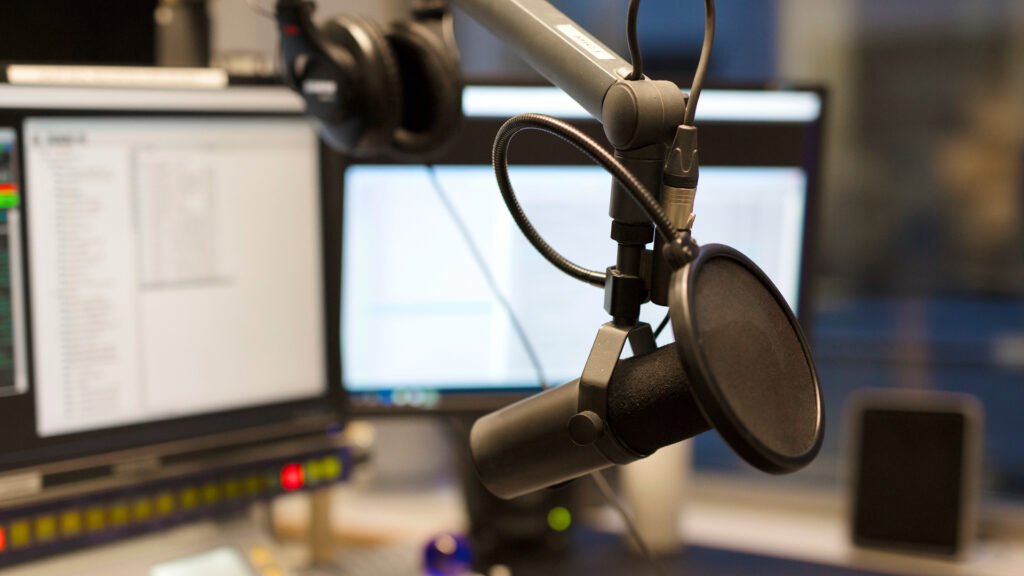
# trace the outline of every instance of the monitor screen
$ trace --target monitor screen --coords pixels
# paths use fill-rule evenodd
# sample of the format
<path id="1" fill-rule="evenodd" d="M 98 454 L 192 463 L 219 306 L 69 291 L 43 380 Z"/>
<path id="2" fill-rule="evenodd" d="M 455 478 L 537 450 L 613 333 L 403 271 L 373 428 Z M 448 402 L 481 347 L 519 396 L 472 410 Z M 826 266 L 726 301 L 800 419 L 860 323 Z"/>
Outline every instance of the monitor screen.
<path id="1" fill-rule="evenodd" d="M 0 324 L 0 407 L 7 432 L 0 440 L 0 466 L 11 466 L 285 420 L 326 405 L 330 393 L 329 334 L 321 146 L 313 127 L 301 114 L 300 102 L 281 88 L 231 88 L 207 93 L 118 89 L 33 88 L 0 87 Z"/>
<path id="2" fill-rule="evenodd" d="M 546 261 L 523 236 L 507 212 L 485 154 L 482 160 L 472 150 L 489 152 L 494 132 L 506 117 L 525 111 L 548 113 L 596 127 L 574 103 L 554 88 L 470 86 L 465 91 L 466 128 L 455 149 L 433 167 L 364 161 L 349 165 L 345 172 L 344 192 L 342 289 L 343 380 L 356 405 L 371 408 L 444 408 L 456 395 L 468 399 L 467 408 L 488 407 L 498 397 L 535 392 L 543 381 L 553 386 L 579 377 L 598 327 L 610 319 L 603 307 L 603 291 L 569 278 Z M 794 309 L 800 308 L 810 193 L 814 175 L 800 149 L 791 160 L 749 157 L 739 150 L 729 159 L 730 142 L 703 164 L 693 234 L 700 243 L 723 243 L 738 248 L 762 267 Z M 598 270 L 615 263 L 616 244 L 609 238 L 609 174 L 581 156 L 538 162 L 520 158 L 520 146 L 513 145 L 511 176 L 518 198 L 532 222 L 548 242 L 574 262 Z M 816 123 L 820 112 L 820 97 L 813 92 L 708 91 L 702 101 L 702 136 L 714 142 L 716 125 L 759 124 L 762 132 L 777 124 L 780 130 Z M 552 138 L 520 144 L 542 155 L 567 145 Z M 664 318 L 666 308 L 646 305 L 641 318 L 655 326 Z M 671 342 L 670 330 L 663 332 L 658 344 Z M 540 369 L 531 361 L 528 347 L 534 350 Z"/>

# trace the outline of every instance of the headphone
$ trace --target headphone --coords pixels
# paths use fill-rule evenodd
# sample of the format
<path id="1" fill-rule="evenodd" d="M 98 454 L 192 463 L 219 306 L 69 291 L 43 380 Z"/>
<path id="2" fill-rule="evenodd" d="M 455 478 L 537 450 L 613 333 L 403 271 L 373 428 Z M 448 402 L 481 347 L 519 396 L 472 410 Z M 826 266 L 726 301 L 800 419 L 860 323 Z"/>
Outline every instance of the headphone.
<path id="1" fill-rule="evenodd" d="M 451 15 L 444 0 L 420 0 L 413 3 L 410 19 L 383 26 L 369 19 L 354 15 L 336 16 L 318 28 L 311 19 L 316 6 L 312 0 L 278 0 L 276 8 L 284 80 L 304 98 L 308 113 L 314 117 L 322 137 L 329 146 L 341 152 L 358 156 L 383 155 L 421 159 L 437 154 L 456 132 L 462 117 L 462 80 Z"/>

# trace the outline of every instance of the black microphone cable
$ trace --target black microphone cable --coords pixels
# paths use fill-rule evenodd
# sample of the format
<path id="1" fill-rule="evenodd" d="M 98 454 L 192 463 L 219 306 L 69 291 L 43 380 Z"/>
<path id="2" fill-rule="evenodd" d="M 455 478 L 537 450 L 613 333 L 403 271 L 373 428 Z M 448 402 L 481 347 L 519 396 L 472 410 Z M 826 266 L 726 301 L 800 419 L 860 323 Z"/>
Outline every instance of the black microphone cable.
<path id="1" fill-rule="evenodd" d="M 436 168 L 433 164 L 426 164 L 432 188 L 456 227 L 471 255 L 479 271 L 483 276 L 493 295 L 504 310 L 536 373 L 542 390 L 550 387 L 544 372 L 539 357 L 523 326 L 509 301 L 500 289 L 480 249 L 467 226 L 441 184 Z"/>
<path id="2" fill-rule="evenodd" d="M 629 80 L 639 80 L 643 78 L 644 74 L 644 69 L 642 57 L 640 50 L 637 32 L 637 23 L 640 0 L 630 0 L 628 7 L 627 18 L 627 43 L 632 65 L 632 73 L 626 78 Z"/>
<path id="3" fill-rule="evenodd" d="M 703 87 L 714 42 L 716 23 L 715 0 L 705 0 L 705 27 L 702 48 L 698 64 L 691 87 L 684 117 L 684 125 L 693 126 L 697 104 Z"/>
<path id="4" fill-rule="evenodd" d="M 693 126 L 696 108 L 704 84 L 711 52 L 713 48 L 716 26 L 716 13 L 714 0 L 705 0 L 705 26 L 701 52 L 697 68 L 694 75 L 684 116 L 684 125 Z M 627 76 L 627 80 L 641 80 L 644 75 L 644 67 L 639 44 L 637 29 L 640 0 L 630 0 L 627 15 L 627 44 L 632 65 L 632 72 Z"/>
<path id="5" fill-rule="evenodd" d="M 509 175 L 508 164 L 508 152 L 511 141 L 515 135 L 525 130 L 535 130 L 555 136 L 572 145 L 594 162 L 605 168 L 626 190 L 654 222 L 656 228 L 668 244 L 675 242 L 678 237 L 677 232 L 658 201 L 644 186 L 629 169 L 592 138 L 567 122 L 545 115 L 528 113 L 515 116 L 504 123 L 496 135 L 492 152 L 492 161 L 498 185 L 507 208 L 521 231 L 542 256 L 557 268 L 573 278 L 598 287 L 604 287 L 607 272 L 586 269 L 572 262 L 548 244 L 530 222 L 518 201 Z"/>
<path id="6" fill-rule="evenodd" d="M 689 94 L 689 99 L 684 116 L 684 124 L 692 126 L 694 122 L 696 108 L 706 77 L 709 60 L 713 47 L 716 25 L 716 13 L 714 0 L 705 0 L 705 26 L 702 49 Z M 644 75 L 644 67 L 638 39 L 637 26 L 640 0 L 630 0 L 627 13 L 627 44 L 632 65 L 632 72 L 627 76 L 627 80 L 641 80 Z"/>
<path id="7" fill-rule="evenodd" d="M 653 334 L 654 339 L 656 340 L 668 325 L 670 318 L 670 313 L 666 312 L 664 317 L 655 330 Z"/>

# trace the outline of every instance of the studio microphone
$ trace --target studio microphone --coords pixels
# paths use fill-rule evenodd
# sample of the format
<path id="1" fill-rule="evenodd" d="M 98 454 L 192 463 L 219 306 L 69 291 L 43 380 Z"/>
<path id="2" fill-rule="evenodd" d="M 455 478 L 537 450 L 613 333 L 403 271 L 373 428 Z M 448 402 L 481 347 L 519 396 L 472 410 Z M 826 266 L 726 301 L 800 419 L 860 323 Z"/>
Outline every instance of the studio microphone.
<path id="1" fill-rule="evenodd" d="M 655 350 L 649 327 L 618 327 L 610 323 L 602 327 L 580 378 L 531 397 L 478 419 L 469 435 L 472 455 L 480 480 L 495 496 L 511 498 L 554 486 L 616 464 L 625 464 L 653 454 L 656 450 L 715 428 L 731 447 L 750 464 L 769 473 L 786 473 L 802 468 L 815 457 L 822 443 L 824 411 L 818 378 L 804 333 L 786 302 L 762 270 L 736 250 L 719 244 L 700 247 L 695 258 L 672 275 L 669 288 L 669 309 L 675 342 Z M 618 360 L 627 339 L 633 348 L 634 357 Z"/>

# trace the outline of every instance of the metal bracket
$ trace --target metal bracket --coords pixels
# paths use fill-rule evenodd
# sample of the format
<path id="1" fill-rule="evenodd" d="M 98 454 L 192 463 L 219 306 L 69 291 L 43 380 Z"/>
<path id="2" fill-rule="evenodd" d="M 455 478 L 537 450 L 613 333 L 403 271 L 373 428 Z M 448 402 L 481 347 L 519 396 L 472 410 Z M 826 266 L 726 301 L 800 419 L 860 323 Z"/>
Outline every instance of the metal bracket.
<path id="1" fill-rule="evenodd" d="M 653 352 L 657 347 L 650 325 L 643 322 L 630 327 L 622 327 L 610 322 L 600 327 L 580 379 L 578 397 L 578 412 L 569 421 L 569 433 L 574 442 L 581 445 L 593 444 L 607 459 L 619 465 L 626 464 L 644 457 L 628 447 L 616 437 L 607 425 L 607 388 L 624 347 L 628 341 L 635 356 L 641 356 Z"/>

